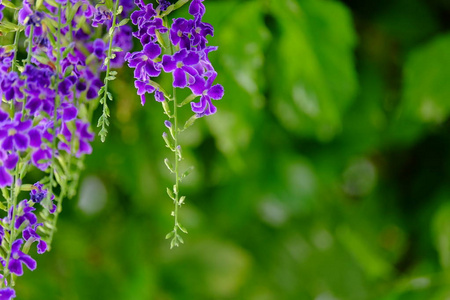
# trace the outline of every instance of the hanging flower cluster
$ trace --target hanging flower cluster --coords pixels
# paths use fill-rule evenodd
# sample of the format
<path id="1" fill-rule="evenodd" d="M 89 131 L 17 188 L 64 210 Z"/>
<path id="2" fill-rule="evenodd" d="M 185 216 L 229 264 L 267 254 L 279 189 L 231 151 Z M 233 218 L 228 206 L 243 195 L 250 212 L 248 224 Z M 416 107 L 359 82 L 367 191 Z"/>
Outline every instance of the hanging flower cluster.
<path id="1" fill-rule="evenodd" d="M 146 103 L 146 94 L 154 94 L 155 100 L 161 102 L 165 113 L 171 121 L 164 122 L 170 134 L 163 133 L 163 138 L 167 146 L 174 154 L 174 160 L 165 159 L 165 163 L 170 172 L 175 175 L 175 183 L 172 188 L 167 189 L 168 196 L 174 201 L 175 208 L 172 214 L 174 218 L 174 229 L 165 237 L 171 240 L 171 248 L 184 242 L 177 230 L 187 233 L 186 229 L 181 225 L 178 219 L 178 209 L 184 202 L 185 197 L 179 194 L 179 184 L 183 178 L 187 176 L 192 167 L 183 173 L 179 169 L 179 162 L 183 159 L 181 148 L 178 142 L 178 134 L 194 123 L 195 119 L 208 115 L 214 114 L 217 110 L 211 100 L 220 100 L 224 94 L 224 88 L 219 84 L 214 84 L 217 74 L 208 57 L 210 52 L 217 50 L 215 46 L 208 46 L 207 36 L 213 36 L 214 29 L 211 25 L 202 21 L 205 11 L 203 0 L 192 0 L 189 7 L 189 13 L 194 18 L 190 19 L 180 18 L 173 19 L 170 27 L 166 17 L 170 12 L 188 2 L 182 0 L 172 5 L 167 1 L 159 1 L 159 5 L 155 8 L 150 4 L 146 4 L 141 0 L 134 0 L 139 10 L 134 11 L 131 15 L 132 23 L 137 26 L 137 31 L 132 34 L 139 40 L 143 48 L 142 50 L 126 54 L 125 59 L 128 63 L 129 67 L 134 68 L 135 86 L 140 97 L 142 106 Z M 183 128 L 179 128 L 177 109 L 189 103 L 195 115 L 188 120 Z M 162 72 L 169 73 L 173 76 L 172 87 L 172 93 L 170 94 L 154 80 Z M 188 88 L 192 94 L 183 101 L 178 101 L 176 97 L 176 89 L 183 89 Z M 198 102 L 193 101 L 200 96 Z M 168 102 L 172 102 L 172 110 Z"/>
<path id="2" fill-rule="evenodd" d="M 222 99 L 224 92 L 223 86 L 214 83 L 217 75 L 207 55 L 218 47 L 208 46 L 207 36 L 213 36 L 213 26 L 202 21 L 205 10 L 203 0 L 191 0 L 189 9 L 192 19 L 176 18 L 168 26 L 167 15 L 190 1 L 180 0 L 173 4 L 166 0 L 161 0 L 156 8 L 139 0 L 107 0 L 99 1 L 81 0 L 25 0 L 16 5 L 12 1 L 0 0 L 0 35 L 11 38 L 10 45 L 0 45 L 0 175 L 0 187 L 3 198 L 0 202 L 0 209 L 4 211 L 4 217 L 0 221 L 0 300 L 13 299 L 16 295 L 15 280 L 24 273 L 24 268 L 34 270 L 37 263 L 28 252 L 35 243 L 37 253 L 41 254 L 50 249 L 63 199 L 75 195 L 83 156 L 92 152 L 91 142 L 95 138 L 91 128 L 93 112 L 100 105 L 103 112 L 96 123 L 100 129 L 98 134 L 103 142 L 108 131 L 110 112 L 108 103 L 113 97 L 109 89 L 109 83 L 116 78 L 117 72 L 112 68 L 121 68 L 125 61 L 134 70 L 135 84 L 143 106 L 146 101 L 146 94 L 154 94 L 156 101 L 160 102 L 169 120 L 164 122 L 170 134 L 162 134 L 166 144 L 174 154 L 174 162 L 166 159 L 165 164 L 175 176 L 175 184 L 167 191 L 175 205 L 174 215 L 175 219 L 174 229 L 166 237 L 172 238 L 171 247 L 183 242 L 178 230 L 188 233 L 178 221 L 178 208 L 183 204 L 185 197 L 179 194 L 179 183 L 191 171 L 180 172 L 179 162 L 183 158 L 177 135 L 194 123 L 195 119 L 216 113 L 216 108 L 211 101 Z M 179 128 L 177 109 L 189 103 L 194 114 L 185 124 L 183 128 Z M 162 71 L 173 75 L 171 95 L 154 80 Z M 41 172 L 42 179 L 33 184 L 24 182 L 32 168 Z M 192 94 L 183 101 L 177 101 L 176 89 L 188 88 Z M 132 36 L 137 38 L 142 46 L 142 51 L 132 52 Z M 134 33 L 126 16 L 135 9 L 130 18 L 138 30 Z M 25 200 L 22 192 L 29 192 Z"/>
<path id="3" fill-rule="evenodd" d="M 145 104 L 145 93 L 155 93 L 155 99 L 161 103 L 164 99 L 161 91 L 151 78 L 160 76 L 161 71 L 173 74 L 173 88 L 189 88 L 194 96 L 200 96 L 200 101 L 191 103 L 192 111 L 199 117 L 216 113 L 216 108 L 212 103 L 211 99 L 218 100 L 224 96 L 224 89 L 220 84 L 212 85 L 217 75 L 208 57 L 209 52 L 217 50 L 215 46 L 207 46 L 207 35 L 213 35 L 213 28 L 210 24 L 202 22 L 202 18 L 205 12 L 205 7 L 202 0 L 195 0 L 190 3 L 189 12 L 194 18 L 187 20 L 183 18 L 174 19 L 170 28 L 163 25 L 162 13 L 169 7 L 167 1 L 163 1 L 155 10 L 152 4 L 145 5 L 142 0 L 135 1 L 140 10 L 133 12 L 131 16 L 132 23 L 138 26 L 138 31 L 132 34 L 143 44 L 143 50 L 127 54 L 125 58 L 129 66 L 135 69 L 135 85 L 141 98 L 141 104 Z M 164 46 L 160 35 L 168 33 L 170 45 Z M 162 54 L 162 47 L 170 48 L 170 54 Z"/>
<path id="4" fill-rule="evenodd" d="M 92 152 L 91 143 L 95 137 L 90 127 L 93 111 L 101 102 L 107 114 L 102 114 L 103 138 L 106 134 L 109 113 L 105 99 L 111 100 L 112 96 L 107 87 L 107 83 L 115 78 L 115 72 L 110 69 L 123 66 L 125 53 L 132 49 L 132 30 L 125 20 L 119 23 L 118 18 L 123 19 L 133 6 L 130 0 L 107 1 L 94 6 L 89 0 L 70 0 L 40 1 L 24 0 L 19 7 L 9 1 L 0 1 L 0 34 L 14 37 L 12 45 L 0 46 L 0 97 L 2 101 L 0 108 L 0 186 L 4 200 L 0 202 L 0 209 L 4 210 L 6 215 L 0 222 L 0 300 L 15 298 L 14 288 L 16 277 L 24 274 L 24 267 L 34 271 L 36 262 L 29 254 L 32 245 L 36 244 L 37 253 L 42 254 L 50 248 L 63 198 L 73 196 L 77 187 L 82 157 Z M 33 185 L 24 183 L 26 174 L 34 168 L 41 172 L 43 179 Z M 22 48 L 26 54 L 23 61 L 17 60 Z M 24 191 L 29 191 L 29 198 L 21 200 Z"/>

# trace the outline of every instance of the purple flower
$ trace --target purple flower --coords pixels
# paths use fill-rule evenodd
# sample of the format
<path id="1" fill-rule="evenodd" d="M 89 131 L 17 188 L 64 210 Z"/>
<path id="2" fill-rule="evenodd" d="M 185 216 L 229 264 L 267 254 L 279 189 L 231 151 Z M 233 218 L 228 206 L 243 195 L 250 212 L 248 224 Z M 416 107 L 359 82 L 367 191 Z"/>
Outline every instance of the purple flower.
<path id="1" fill-rule="evenodd" d="M 218 100 L 222 98 L 224 94 L 224 90 L 223 86 L 219 84 L 213 85 L 212 84 L 216 76 L 212 76 L 206 81 L 200 78 L 197 78 L 196 82 L 204 82 L 203 86 L 197 86 L 198 89 L 203 91 L 199 102 L 191 102 L 192 111 L 196 113 L 198 117 L 206 115 L 210 115 L 215 113 L 217 109 L 212 103 L 211 99 Z"/>
<path id="2" fill-rule="evenodd" d="M 24 95 L 21 89 L 24 85 L 24 81 L 20 79 L 17 73 L 15 72 L 9 72 L 1 79 L 3 79 L 0 84 L 0 96 L 1 98 L 2 93 L 7 101 L 12 100 L 23 99 Z"/>
<path id="3" fill-rule="evenodd" d="M 28 148 L 29 142 L 28 131 L 32 125 L 32 121 L 28 120 L 22 121 L 22 113 L 17 113 L 13 121 L 3 123 L 0 129 L 0 141 L 2 139 L 1 148 L 6 151 L 15 151 L 17 150 L 24 151 Z"/>
<path id="4" fill-rule="evenodd" d="M 91 47 L 89 47 L 89 48 L 98 59 L 102 61 L 103 60 L 106 58 L 106 52 L 108 49 L 107 45 L 105 43 L 102 39 L 96 39 L 93 43 Z"/>
<path id="5" fill-rule="evenodd" d="M 43 12 L 39 11 L 34 12 L 31 8 L 28 0 L 24 1 L 23 0 L 23 5 L 22 9 L 20 9 L 18 16 L 18 20 L 22 25 L 26 25 L 25 34 L 27 36 L 29 36 L 30 32 L 31 26 L 34 26 L 34 36 L 39 36 L 43 34 L 43 32 L 41 24 L 43 18 L 45 18 L 45 14 Z"/>
<path id="6" fill-rule="evenodd" d="M 0 148 L 0 188 L 3 188 L 11 185 L 13 181 L 13 177 L 11 175 L 7 170 L 11 170 L 15 168 L 19 159 L 18 155 L 15 153 L 6 154 L 8 153 Z"/>
<path id="7" fill-rule="evenodd" d="M 86 91 L 86 97 L 89 101 L 90 100 L 97 98 L 99 89 L 103 86 L 103 84 L 99 77 L 94 74 L 90 69 L 87 68 L 80 71 L 79 72 L 78 82 L 77 82 L 75 86 L 78 93 L 82 93 L 82 92 Z"/>
<path id="8" fill-rule="evenodd" d="M 11 256 L 8 266 L 8 270 L 9 268 L 10 272 L 19 276 L 23 275 L 23 268 L 22 264 L 24 264 L 31 270 L 35 270 L 36 266 L 36 261 L 28 255 L 20 251 L 21 246 L 23 243 L 23 239 L 19 239 L 15 241 L 12 243 Z"/>
<path id="9" fill-rule="evenodd" d="M 64 96 L 68 96 L 72 94 L 71 88 L 75 83 L 77 79 L 76 80 L 76 76 L 72 75 L 63 79 L 58 85 L 58 91 L 60 95 Z"/>
<path id="10" fill-rule="evenodd" d="M 76 120 L 75 124 L 76 128 L 75 134 L 77 138 L 78 142 L 78 150 L 75 156 L 78 158 L 85 154 L 92 154 L 92 146 L 88 143 L 94 139 L 94 134 L 88 131 L 89 123 L 84 122 L 81 120 Z M 72 140 L 72 133 L 67 129 L 69 128 L 63 126 L 62 133 L 70 144 Z M 68 153 L 72 153 L 71 147 L 67 143 L 61 142 L 58 144 L 58 148 L 64 150 Z"/>
<path id="11" fill-rule="evenodd" d="M 43 184 L 42 184 L 38 182 L 34 184 L 32 189 L 30 193 L 30 200 L 31 200 L 35 203 L 39 203 L 44 199 L 47 197 L 47 193 L 48 191 L 47 189 L 43 189 Z"/>
<path id="12" fill-rule="evenodd" d="M 18 230 L 22 224 L 28 221 L 28 222 L 26 226 L 32 225 L 31 226 L 36 224 L 37 222 L 37 218 L 33 212 L 36 209 L 28 204 L 28 200 L 22 200 L 17 206 L 16 218 L 14 226 Z"/>
<path id="13" fill-rule="evenodd" d="M 165 101 L 164 93 L 158 90 L 156 90 L 155 93 L 155 99 L 157 102 L 161 102 Z"/>
<path id="14" fill-rule="evenodd" d="M 167 8 L 172 4 L 169 1 L 165 0 L 160 0 L 159 2 L 159 6 L 156 8 L 159 9 L 160 11 L 164 11 L 168 9 Z"/>
<path id="15" fill-rule="evenodd" d="M 141 95 L 141 104 L 144 105 L 146 101 L 145 94 L 146 93 L 153 93 L 155 90 L 155 88 L 151 85 L 144 81 L 136 80 L 135 82 L 135 86 L 137 89 L 137 93 L 140 97 Z"/>
<path id="16" fill-rule="evenodd" d="M 174 21 L 170 30 L 170 35 L 169 35 L 171 42 L 175 45 L 179 45 L 181 49 L 188 49 L 188 51 L 191 47 L 190 36 L 194 25 L 194 21 L 192 20 L 187 20 L 183 18 L 176 18 L 178 19 L 174 19 Z"/>
<path id="17" fill-rule="evenodd" d="M 0 4 L 0 22 L 3 18 L 4 17 L 2 12 L 4 8 L 4 5 Z"/>
<path id="18" fill-rule="evenodd" d="M 153 17 L 157 15 L 156 11 L 154 10 L 152 2 L 146 5 L 143 1 L 144 0 L 134 0 L 135 4 L 138 6 L 139 10 L 134 11 L 131 15 L 130 17 L 134 25 L 137 25 L 146 20 L 150 20 Z"/>
<path id="19" fill-rule="evenodd" d="M 160 72 L 160 68 L 158 63 L 154 62 L 154 59 L 158 57 L 161 53 L 161 48 L 157 44 L 153 43 L 149 43 L 144 46 L 143 50 L 139 52 L 129 53 L 125 56 L 125 60 L 128 61 L 129 67 L 135 68 L 134 74 L 135 78 L 143 81 L 147 81 L 149 77 L 154 77 L 159 76 Z"/>
<path id="20" fill-rule="evenodd" d="M 40 148 L 36 149 L 33 153 L 31 159 L 32 163 L 39 169 L 43 171 L 44 171 L 49 167 L 51 163 L 52 151 L 46 144 L 42 143 Z"/>
<path id="21" fill-rule="evenodd" d="M 202 18 L 204 14 L 206 9 L 202 2 L 205 0 L 193 0 L 190 5 L 189 9 L 189 13 L 194 16 L 196 20 Z"/>
<path id="22" fill-rule="evenodd" d="M 32 243 L 36 241 L 38 242 L 37 248 L 37 252 L 38 254 L 42 254 L 47 250 L 48 246 L 46 242 L 42 240 L 40 236 L 36 233 L 36 228 L 39 226 L 43 226 L 43 223 L 39 223 L 32 226 L 29 226 L 23 230 L 22 234 L 25 241 L 27 241 L 31 240 L 31 244 Z"/>
<path id="23" fill-rule="evenodd" d="M 116 52 L 116 57 L 110 61 L 113 68 L 121 68 L 125 61 L 125 54 L 133 48 L 133 40 L 132 29 L 129 25 L 125 25 L 118 28 L 117 29 L 113 37 L 113 47 L 119 47 L 124 51 Z"/>
<path id="24" fill-rule="evenodd" d="M 0 289 L 0 300 L 9 300 L 15 298 L 16 296 L 14 289 L 8 287 L 6 288 Z"/>
<path id="25" fill-rule="evenodd" d="M 196 70 L 193 66 L 199 63 L 200 56 L 195 52 L 191 51 L 187 51 L 186 49 L 182 49 L 176 53 L 172 56 L 164 55 L 162 59 L 162 65 L 165 72 L 172 72 L 174 80 L 173 82 L 173 86 L 183 88 L 187 86 L 187 77 L 191 78 L 193 83 L 194 76 L 198 74 Z"/>
<path id="26" fill-rule="evenodd" d="M 8 51 L 7 53 L 4 47 L 0 47 L 0 74 L 2 75 L 0 78 L 4 77 L 9 70 L 11 66 L 14 51 Z M 3 79 L 0 79 L 0 83 L 2 80 Z"/>
<path id="27" fill-rule="evenodd" d="M 1 244 L 4 238 L 5 234 L 3 226 L 0 225 L 0 244 Z"/>
<path id="28" fill-rule="evenodd" d="M 130 17 L 133 24 L 138 25 L 138 31 L 132 34 L 139 39 L 142 45 L 145 45 L 151 42 L 155 43 L 157 40 L 156 32 L 165 33 L 168 29 L 163 26 L 163 22 L 161 18 L 156 18 L 157 14 L 153 7 L 153 4 L 144 5 L 143 0 L 136 0 L 135 2 L 141 10 L 134 11 Z"/>
<path id="29" fill-rule="evenodd" d="M 98 7 L 95 12 L 93 21 L 92 22 L 92 26 L 94 27 L 98 27 L 98 25 L 103 24 L 107 21 L 111 20 L 112 18 L 112 13 L 106 6 L 102 5 Z"/>
<path id="30" fill-rule="evenodd" d="M 84 122 L 81 120 L 76 120 L 76 134 L 78 138 L 79 144 L 78 150 L 76 154 L 77 159 L 78 158 L 83 154 L 91 154 L 92 152 L 92 148 L 89 142 L 94 140 L 94 134 L 89 131 L 88 126 L 89 128 L 89 123 Z"/>

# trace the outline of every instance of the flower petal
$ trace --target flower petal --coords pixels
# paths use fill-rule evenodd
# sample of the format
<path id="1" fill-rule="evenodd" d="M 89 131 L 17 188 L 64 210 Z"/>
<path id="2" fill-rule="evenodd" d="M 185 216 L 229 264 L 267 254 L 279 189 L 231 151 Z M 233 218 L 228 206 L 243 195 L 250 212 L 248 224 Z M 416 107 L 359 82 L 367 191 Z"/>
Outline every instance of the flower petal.
<path id="1" fill-rule="evenodd" d="M 8 268 L 10 272 L 15 274 L 19 276 L 23 275 L 23 272 L 22 263 L 18 260 L 12 258 L 9 263 L 8 266 Z"/>
<path id="2" fill-rule="evenodd" d="M 28 148 L 29 140 L 28 136 L 27 136 L 23 134 L 17 133 L 14 136 L 14 141 L 16 146 L 18 150 L 23 151 L 24 151 Z"/>
<path id="3" fill-rule="evenodd" d="M 186 73 L 181 69 L 176 69 L 173 74 L 174 79 L 173 84 L 174 87 L 184 88 L 187 84 Z"/>
<path id="4" fill-rule="evenodd" d="M 36 269 L 36 262 L 31 256 L 21 253 L 22 254 L 19 259 L 22 262 L 32 271 Z"/>
<path id="5" fill-rule="evenodd" d="M 6 171 L 5 167 L 1 166 L 3 167 L 0 167 L 0 188 L 5 188 L 3 187 L 10 186 L 12 183 L 13 179 L 11 175 Z"/>
<path id="6" fill-rule="evenodd" d="M 218 100 L 222 98 L 224 94 L 224 89 L 222 85 L 218 84 L 213 86 L 208 90 L 207 95 L 210 96 L 212 99 L 217 100 Z"/>

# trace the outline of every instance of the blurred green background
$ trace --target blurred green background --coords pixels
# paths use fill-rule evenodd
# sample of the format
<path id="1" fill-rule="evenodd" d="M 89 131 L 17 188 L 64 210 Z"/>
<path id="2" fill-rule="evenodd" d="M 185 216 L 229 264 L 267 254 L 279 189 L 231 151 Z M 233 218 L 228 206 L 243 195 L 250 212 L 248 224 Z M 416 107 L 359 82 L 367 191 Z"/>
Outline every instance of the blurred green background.
<path id="1" fill-rule="evenodd" d="M 195 165 L 195 170 L 183 183 L 181 189 L 187 200 L 180 213 L 182 222 L 189 231 L 182 247 L 171 250 L 164 237 L 172 228 L 172 203 L 164 192 L 173 180 L 162 162 L 169 154 L 161 137 L 164 127 L 161 106 L 150 98 L 142 108 L 132 83 L 132 71 L 124 67 L 113 86 L 114 98 L 111 130 L 106 142 L 94 141 L 94 154 L 86 158 L 79 197 L 66 201 L 52 251 L 38 257 L 38 269 L 27 273 L 18 281 L 18 299 L 158 299 L 247 299 L 251 300 L 306 299 L 324 300 L 339 299 L 437 299 L 450 299 L 450 2 L 446 0 L 252 0 L 207 0 L 205 20 L 215 26 L 215 35 L 209 43 L 220 48 L 209 55 L 218 73 L 217 82 L 224 85 L 226 93 L 224 99 L 216 102 L 218 113 L 200 120 L 181 136 L 186 165 Z M 185 6 L 174 16 L 187 16 Z M 184 118 L 190 117 L 186 106 Z"/>

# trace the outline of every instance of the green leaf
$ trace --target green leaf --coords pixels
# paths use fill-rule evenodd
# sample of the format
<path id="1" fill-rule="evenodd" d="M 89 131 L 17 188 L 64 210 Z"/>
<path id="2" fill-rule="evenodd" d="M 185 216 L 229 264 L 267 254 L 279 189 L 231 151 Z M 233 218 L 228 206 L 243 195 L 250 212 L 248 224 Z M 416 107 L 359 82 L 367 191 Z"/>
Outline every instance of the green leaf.
<path id="1" fill-rule="evenodd" d="M 166 158 L 165 157 L 164 162 L 166 166 L 172 174 L 173 173 L 174 173 L 173 165 L 172 164 L 168 158 Z"/>
<path id="2" fill-rule="evenodd" d="M 165 239 L 169 239 L 173 237 L 175 233 L 176 232 L 172 231 L 168 233 L 165 237 Z"/>
<path id="3" fill-rule="evenodd" d="M 181 175 L 180 179 L 183 179 L 189 175 L 194 169 L 194 168 L 195 167 L 191 166 Z"/>
<path id="4" fill-rule="evenodd" d="M 126 18 L 127 19 L 123 19 L 118 25 L 119 27 L 124 25 L 128 23 L 130 19 Z"/>
<path id="5" fill-rule="evenodd" d="M 187 234 L 188 234 L 188 230 L 187 232 L 186 228 L 184 228 L 181 224 L 177 224 L 178 228 L 183 232 Z"/>
<path id="6" fill-rule="evenodd" d="M 191 116 L 189 119 L 188 119 L 184 125 L 184 126 L 183 130 L 188 128 L 193 125 L 198 118 L 196 115 Z"/>
<path id="7" fill-rule="evenodd" d="M 123 10 L 123 6 L 121 5 L 120 5 L 117 10 L 116 12 L 116 16 L 120 15 L 121 14 Z"/>
<path id="8" fill-rule="evenodd" d="M 166 188 L 166 191 L 169 197 L 173 200 L 175 200 L 175 197 L 172 191 L 170 190 L 172 189 Z"/>
<path id="9" fill-rule="evenodd" d="M 118 47 L 114 47 L 110 50 L 112 50 L 112 52 L 121 52 L 124 50 L 122 48 Z"/>
<path id="10" fill-rule="evenodd" d="M 322 1 L 310 0 L 298 1 L 282 0 L 272 4 L 272 11 L 279 23 L 280 32 L 275 41 L 277 48 L 275 56 L 271 57 L 272 68 L 283 67 L 283 76 L 278 76 L 277 70 L 273 74 L 271 83 L 275 93 L 274 106 L 276 115 L 282 124 L 289 130 L 297 134 L 305 136 L 311 136 L 324 141 L 331 139 L 341 131 L 342 117 L 344 113 L 355 98 L 358 86 L 354 60 L 354 50 L 356 42 L 356 37 L 350 12 L 342 3 L 335 1 Z"/>
<path id="11" fill-rule="evenodd" d="M 0 1 L 0 3 L 6 7 L 8 7 L 8 8 L 17 10 L 20 8 L 16 6 L 16 5 L 11 2 L 7 0 L 2 0 L 4 1 Z M 42 4 L 42 0 L 38 0 L 37 3 L 37 8 L 39 7 L 38 5 L 40 1 Z"/>
<path id="12" fill-rule="evenodd" d="M 401 106 L 402 118 L 415 120 L 420 122 L 434 124 L 440 124 L 444 122 L 450 114 L 450 87 L 449 83 L 450 73 L 450 34 L 439 36 L 428 43 L 412 51 L 408 57 L 404 70 L 404 88 Z"/>

